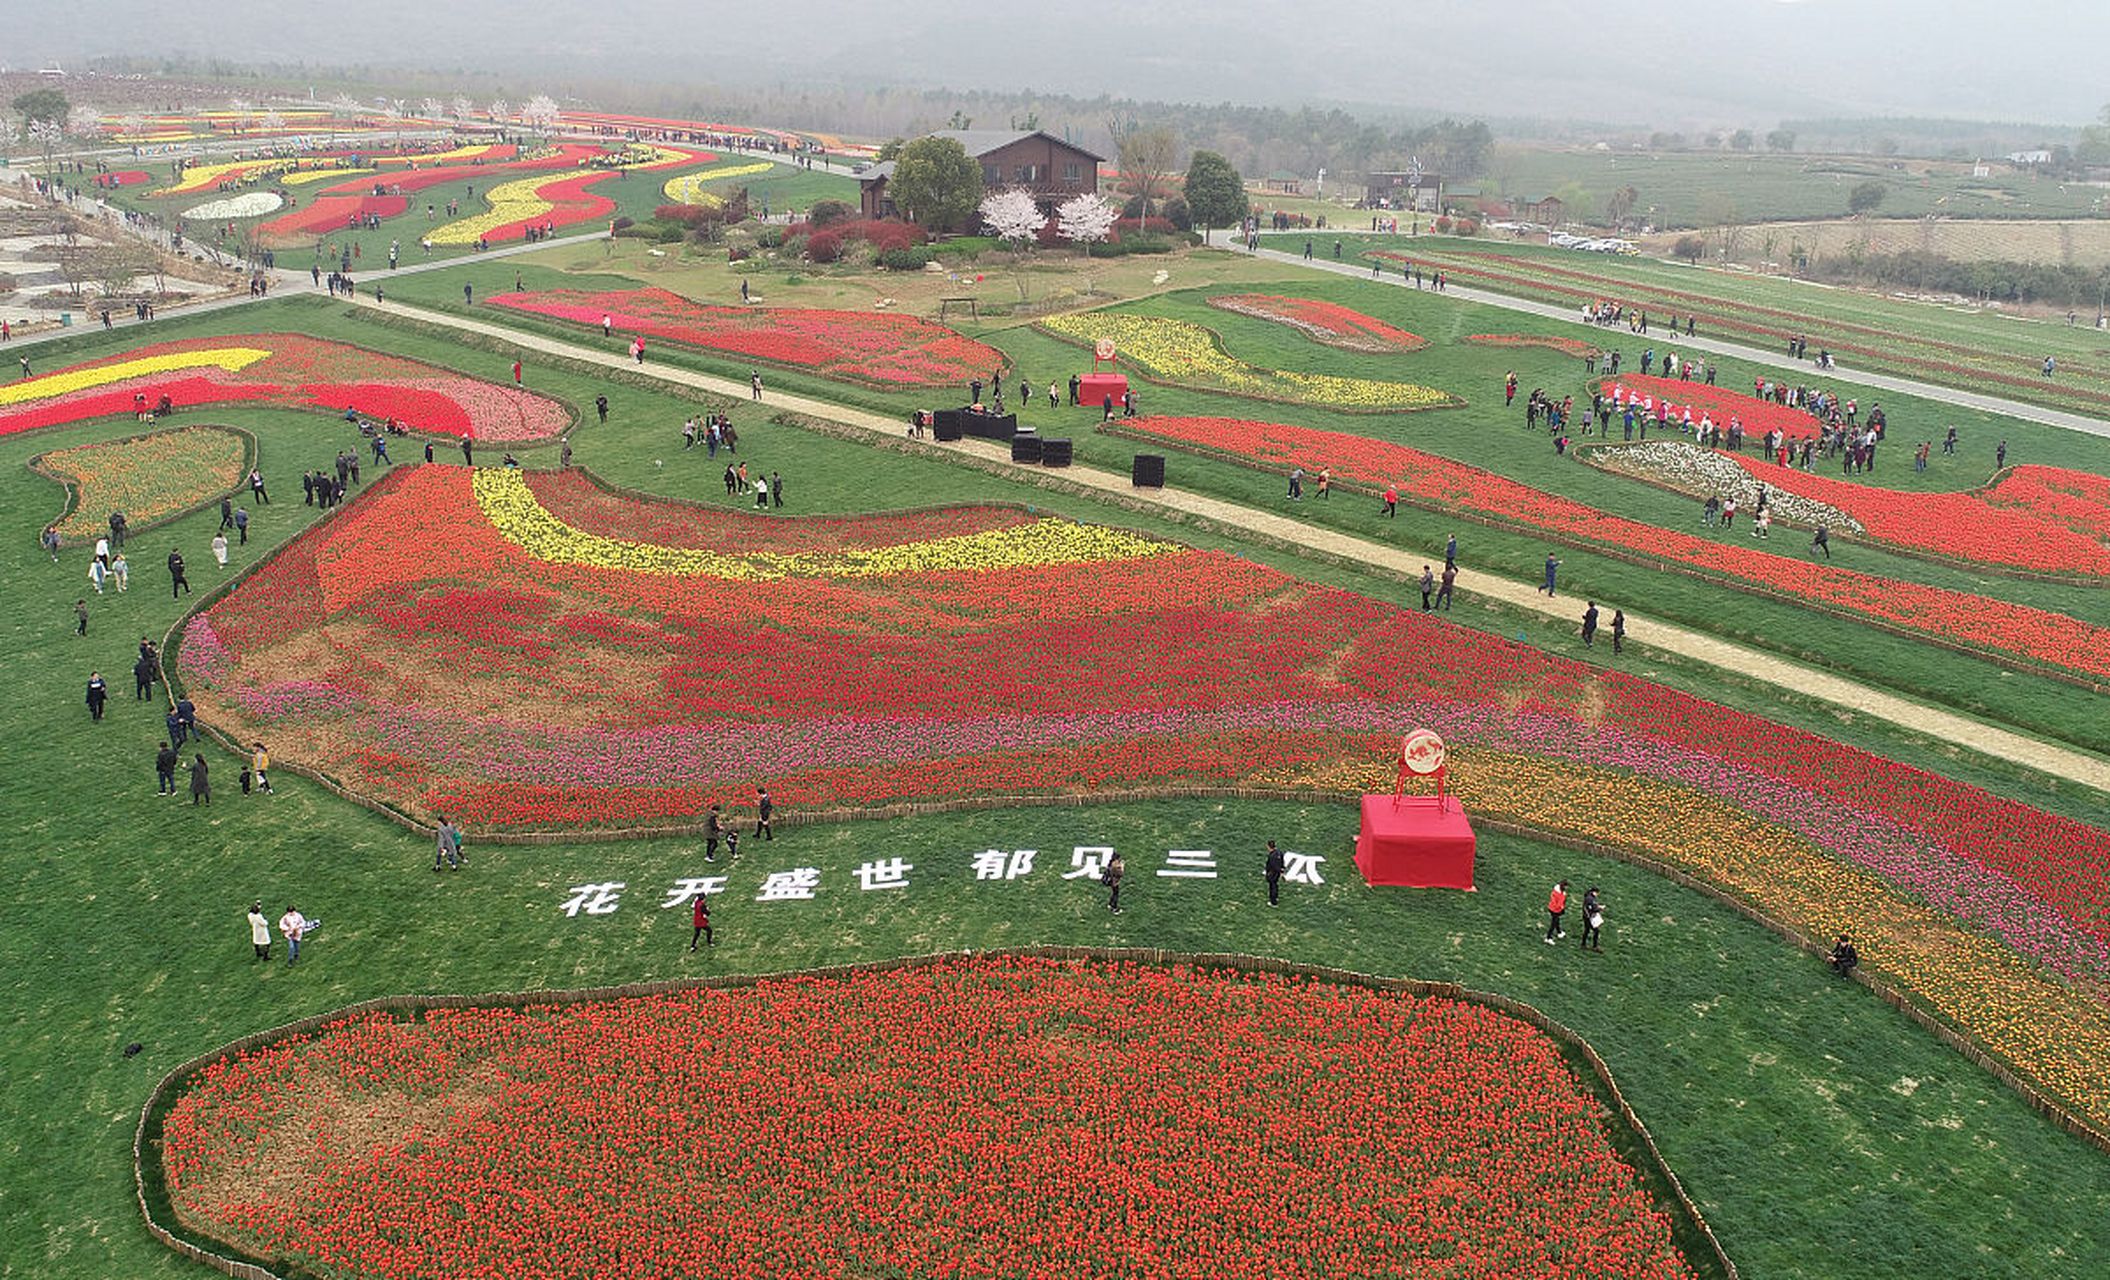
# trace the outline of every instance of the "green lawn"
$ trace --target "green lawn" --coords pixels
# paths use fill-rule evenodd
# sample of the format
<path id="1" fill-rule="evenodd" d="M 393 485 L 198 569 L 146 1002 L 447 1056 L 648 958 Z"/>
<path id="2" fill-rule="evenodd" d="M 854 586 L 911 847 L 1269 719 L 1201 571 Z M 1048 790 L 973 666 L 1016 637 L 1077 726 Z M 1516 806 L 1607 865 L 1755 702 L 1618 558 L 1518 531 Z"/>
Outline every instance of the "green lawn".
<path id="1" fill-rule="evenodd" d="M 2110 1159 L 2056 1132 L 1995 1081 L 1879 1002 L 1710 900 L 1616 862 L 1508 837 L 1486 839 L 1476 895 L 1364 890 L 1346 859 L 1355 814 L 1335 804 L 1177 802 L 1016 810 L 787 830 L 774 848 L 749 845 L 718 914 L 724 941 L 707 959 L 687 956 L 684 923 L 657 905 L 674 879 L 703 872 L 693 841 L 471 848 L 468 870 L 434 877 L 429 842 L 288 776 L 274 798 L 240 796 L 234 759 L 215 753 L 216 805 L 154 799 L 150 768 L 160 709 L 130 701 L 126 673 L 137 636 L 161 633 L 180 615 L 157 565 L 170 544 L 185 548 L 200 591 L 213 583 L 207 513 L 139 538 L 133 592 L 96 601 L 89 640 L 69 636 L 80 558 L 52 567 L 30 535 L 60 504 L 60 487 L 20 465 L 36 452 L 134 431 L 126 420 L 0 438 L 0 508 L 16 513 L 0 571 L 15 603 L 0 629 L 0 675 L 27 716 L 0 775 L 18 887 L 0 934 L 0 968 L 18 1029 L 0 1048 L 6 1132 L 0 1163 L 0 1275 L 80 1277 L 204 1274 L 146 1237 L 130 1193 L 129 1140 L 143 1093 L 169 1067 L 240 1034 L 379 994 L 575 987 L 699 973 L 756 972 L 957 948 L 1076 943 L 1242 951 L 1376 972 L 1456 981 L 1526 999 L 1584 1034 L 1602 1053 L 1747 1276 L 1893 1276 L 1966 1261 L 1973 1276 L 2064 1276 L 2110 1267 Z M 1241 551 L 1319 580 L 1392 595 L 1381 576 L 1295 558 L 938 461 L 890 453 L 754 419 L 736 402 L 745 458 L 786 472 L 793 513 L 859 511 L 977 499 L 1016 500 Z M 622 379 L 531 362 L 529 385 L 580 405 L 606 390 L 613 416 L 574 432 L 579 461 L 617 483 L 722 502 L 714 463 L 679 450 L 678 423 L 694 402 Z M 1645 656 L 1642 672 L 2086 817 L 2092 801 L 1870 724 L 1791 704 L 1726 674 Z M 479 376 L 502 377 L 507 357 L 303 299 L 157 326 L 156 338 L 283 328 L 424 357 Z M 236 407 L 195 416 L 252 430 L 278 501 L 256 511 L 252 557 L 306 524 L 293 473 L 326 462 L 352 435 L 328 414 Z M 1613 909 L 1608 956 L 1539 943 L 1544 885 L 1558 877 L 1604 886 Z M 290 900 L 327 923 L 297 969 L 252 964 L 241 912 L 260 895 L 274 915 Z M 1325 887 L 1302 889 L 1277 913 L 1260 906 L 1256 848 L 1266 838 L 1327 857 Z M 1092 889 L 1061 881 L 1073 845 L 1114 843 L 1132 858 L 1127 914 L 1109 918 Z M 849 874 L 861 860 L 899 854 L 919 868 L 907 894 L 866 904 Z M 812 904 L 753 903 L 763 872 L 819 866 L 825 888 Z M 977 883 L 968 858 L 987 847 L 1043 851 L 1028 883 Z M 1215 848 L 1226 876 L 1210 883 L 1149 876 L 1166 849 Z M 628 885 L 614 915 L 568 918 L 559 910 L 572 885 L 609 881 Z M 114 677 L 111 719 L 91 726 L 79 696 L 90 665 Z M 67 344 L 74 358 L 120 348 L 132 335 L 85 334 Z M 1458 620 L 1510 632 L 1516 620 L 1466 609 Z"/>

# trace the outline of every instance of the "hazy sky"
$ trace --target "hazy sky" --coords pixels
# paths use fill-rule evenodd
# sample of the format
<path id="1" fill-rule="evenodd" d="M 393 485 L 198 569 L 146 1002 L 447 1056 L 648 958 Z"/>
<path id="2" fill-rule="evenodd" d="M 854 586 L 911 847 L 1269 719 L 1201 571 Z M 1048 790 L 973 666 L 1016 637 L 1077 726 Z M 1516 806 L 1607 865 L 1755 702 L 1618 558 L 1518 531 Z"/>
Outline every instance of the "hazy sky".
<path id="1" fill-rule="evenodd" d="M 4 56 L 16 65 L 113 53 L 218 55 L 222 58 L 486 68 L 523 77 L 576 75 L 687 83 L 768 81 L 859 88 L 885 85 L 1004 89 L 1279 105 L 1351 101 L 1484 114 L 1656 124 L 1769 124 L 1784 116 L 1915 114 L 2072 124 L 2088 121 L 2110 97 L 2101 51 L 2110 46 L 2110 0 L 1405 0 L 1394 5 L 1243 0 L 927 0 L 919 4 L 860 0 L 594 0 L 494 0 L 477 4 L 418 0 L 196 0 L 93 0 L 89 4 L 27 3 L 10 7 Z"/>

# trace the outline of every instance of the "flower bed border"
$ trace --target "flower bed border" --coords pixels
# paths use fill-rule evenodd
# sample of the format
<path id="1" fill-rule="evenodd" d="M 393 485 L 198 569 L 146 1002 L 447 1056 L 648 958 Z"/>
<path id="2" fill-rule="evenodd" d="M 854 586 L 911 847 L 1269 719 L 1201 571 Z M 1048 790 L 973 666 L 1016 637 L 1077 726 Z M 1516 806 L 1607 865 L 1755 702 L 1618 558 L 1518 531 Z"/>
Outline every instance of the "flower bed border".
<path id="1" fill-rule="evenodd" d="M 1085 963 L 1189 968 L 1243 975 L 1269 974 L 1424 999 L 1444 999 L 1486 1007 L 1521 1022 L 1554 1040 L 1586 1089 L 1611 1105 L 1604 1121 L 1615 1150 L 1633 1165 L 1655 1208 L 1672 1217 L 1672 1245 L 1701 1276 L 1738 1280 L 1738 1269 L 1600 1056 L 1584 1037 L 1524 1001 L 1454 983 L 1384 976 L 1241 953 L 1186 953 L 1153 948 L 1036 946 L 932 953 L 884 960 L 737 975 L 651 980 L 605 987 L 544 991 L 384 996 L 362 1001 L 239 1038 L 181 1064 L 158 1080 L 143 1104 L 132 1147 L 136 1199 L 148 1232 L 173 1251 L 239 1280 L 289 1280 L 222 1243 L 176 1224 L 161 1172 L 160 1144 L 163 1124 L 189 1080 L 212 1065 L 322 1029 L 345 1018 L 377 1013 L 415 1018 L 435 1009 L 561 1007 L 705 990 L 739 990 L 795 978 L 837 979 L 926 968 L 965 957 L 988 960 L 1031 959 L 1070 965 Z M 172 1226 L 163 1224 L 156 1209 L 166 1209 Z"/>
<path id="2" fill-rule="evenodd" d="M 1513 334 L 1476 334 L 1463 336 L 1458 340 L 1461 344 L 1489 348 L 1525 348 L 1551 350 L 1561 355 L 1576 359 L 1602 357 L 1605 353 L 1601 347 L 1581 339 L 1547 335 L 1517 333 Z"/>
<path id="3" fill-rule="evenodd" d="M 1467 407 L 1469 402 L 1455 393 L 1434 387 L 1423 388 L 1444 398 L 1430 404 L 1409 406 L 1344 406 L 1303 399 L 1266 395 L 1157 376 L 1142 372 L 1140 366 L 1132 365 L 1136 376 L 1153 385 L 1192 392 L 1227 396 L 1260 402 L 1281 404 L 1330 412 L 1361 415 L 1406 414 Z M 1048 328 L 1043 321 L 1035 321 L 1031 327 L 1035 332 L 1072 346 L 1092 350 L 1094 342 Z M 1208 334 L 1217 352 L 1250 368 L 1259 368 L 1230 353 L 1217 330 L 1195 321 L 1182 321 L 1191 324 Z M 1166 319 L 1175 318 L 1150 316 L 1142 318 Z M 1359 379 L 1377 384 L 1377 379 Z"/>
<path id="4" fill-rule="evenodd" d="M 90 441 L 92 445 L 119 446 L 166 434 L 199 429 L 219 431 L 237 436 L 243 443 L 244 454 L 241 466 L 245 475 L 256 467 L 260 456 L 260 444 L 248 429 L 216 423 L 192 423 L 139 433 L 108 440 Z M 42 465 L 50 454 L 67 450 L 48 449 L 31 457 L 24 464 L 31 472 L 61 485 L 64 490 L 62 509 L 55 523 L 62 523 L 77 510 L 83 496 L 71 477 L 62 475 Z M 246 486 L 240 481 L 223 492 L 214 493 L 193 504 L 137 526 L 128 525 L 128 533 L 141 533 L 164 526 L 211 508 L 222 498 L 237 495 Z"/>

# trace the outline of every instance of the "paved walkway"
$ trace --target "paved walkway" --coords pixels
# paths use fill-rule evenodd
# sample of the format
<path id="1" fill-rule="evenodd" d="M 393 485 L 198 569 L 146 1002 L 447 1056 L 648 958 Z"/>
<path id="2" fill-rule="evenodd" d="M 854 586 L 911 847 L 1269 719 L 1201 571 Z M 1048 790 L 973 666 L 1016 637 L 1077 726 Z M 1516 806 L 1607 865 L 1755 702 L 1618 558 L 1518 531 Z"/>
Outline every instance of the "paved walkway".
<path id="1" fill-rule="evenodd" d="M 1664 650 L 1977 751 L 2110 794 L 2110 761 L 1995 726 L 1673 624 L 1629 612 L 1629 638 L 1637 645 Z M 1139 501 L 1416 579 L 1427 556 L 1312 525 L 1292 517 L 1178 489 L 1135 489 L 1128 477 L 1088 466 L 1073 466 L 1059 474 L 1066 481 L 1127 500 Z M 635 365 L 624 351 L 604 350 L 448 313 L 388 301 L 380 308 L 428 323 L 501 340 L 520 349 L 654 377 L 673 385 L 738 399 L 750 395 L 746 383 L 661 364 Z M 1580 600 L 1548 597 L 1529 584 L 1461 568 L 1456 585 L 1461 593 L 1492 600 L 1579 629 Z M 906 427 L 894 418 L 797 395 L 766 390 L 765 406 L 836 422 L 890 438 L 899 438 Z M 1038 475 L 1048 474 L 1042 467 L 1010 463 L 1008 447 L 979 440 L 937 447 Z M 375 306 L 367 296 L 359 304 Z"/>
<path id="2" fill-rule="evenodd" d="M 1735 358 L 1806 378 L 1814 373 L 1812 364 L 1778 353 L 1707 335 L 1628 335 L 1623 328 L 1584 324 L 1575 308 L 1525 299 L 1453 283 L 1443 291 L 1443 296 L 1565 322 L 1593 335 L 1599 343 L 1621 336 L 1633 338 L 1633 345 L 1652 345 L 1680 352 L 1699 351 Z M 2062 410 L 1840 365 L 1831 372 L 1843 380 L 1893 393 L 1910 395 L 2104 438 L 2110 438 L 2110 422 Z M 1301 255 L 1262 247 L 1256 257 L 1371 283 L 1413 288 L 1394 270 L 1373 279 L 1368 264 L 1303 259 Z M 1312 234 L 1315 250 L 1335 238 L 1349 239 L 1373 233 L 1330 229 Z M 1227 241 L 1217 247 L 1237 248 Z"/>

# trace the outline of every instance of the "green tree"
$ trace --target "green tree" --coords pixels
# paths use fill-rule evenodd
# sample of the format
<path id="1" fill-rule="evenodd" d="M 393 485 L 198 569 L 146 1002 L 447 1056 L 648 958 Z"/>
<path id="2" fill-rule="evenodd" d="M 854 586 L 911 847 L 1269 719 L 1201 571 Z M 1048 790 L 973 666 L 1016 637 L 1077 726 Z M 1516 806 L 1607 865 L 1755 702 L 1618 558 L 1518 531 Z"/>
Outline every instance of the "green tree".
<path id="1" fill-rule="evenodd" d="M 911 220 L 933 231 L 957 230 L 969 224 L 983 196 L 982 168 L 955 138 L 924 137 L 904 144 L 887 187 L 896 205 Z"/>
<path id="2" fill-rule="evenodd" d="M 1729 145 L 1734 151 L 1747 152 L 1751 150 L 1754 144 L 1754 136 L 1750 130 L 1741 128 L 1734 131 L 1729 137 Z"/>
<path id="3" fill-rule="evenodd" d="M 55 88 L 43 87 L 26 92 L 16 97 L 11 104 L 20 117 L 25 131 L 29 125 L 43 121 L 63 126 L 67 121 L 72 107 L 63 92 Z"/>
<path id="4" fill-rule="evenodd" d="M 1706 242 L 1701 236 L 1689 234 L 1680 237 L 1673 246 L 1673 254 L 1696 264 L 1706 252 L 1707 247 Z"/>
<path id="5" fill-rule="evenodd" d="M 875 162 L 888 162 L 898 160 L 906 140 L 898 136 L 888 140 L 879 147 L 875 156 Z"/>
<path id="6" fill-rule="evenodd" d="M 1867 181 L 1856 185 L 1849 193 L 1848 206 L 1850 213 L 1858 216 L 1872 212 L 1881 205 L 1887 193 L 1887 187 L 1882 182 Z"/>
<path id="7" fill-rule="evenodd" d="M 1243 221 L 1249 211 L 1249 203 L 1241 176 L 1225 157 L 1213 151 L 1199 150 L 1191 157 L 1185 180 L 1185 195 L 1193 221 L 1206 231 L 1214 227 L 1235 225 Z"/>
<path id="8" fill-rule="evenodd" d="M 1775 129 L 1767 134 L 1765 140 L 1768 149 L 1779 152 L 1793 152 L 1797 136 L 1794 131 L 1785 129 Z"/>

